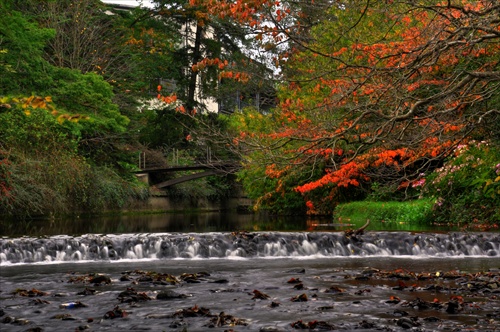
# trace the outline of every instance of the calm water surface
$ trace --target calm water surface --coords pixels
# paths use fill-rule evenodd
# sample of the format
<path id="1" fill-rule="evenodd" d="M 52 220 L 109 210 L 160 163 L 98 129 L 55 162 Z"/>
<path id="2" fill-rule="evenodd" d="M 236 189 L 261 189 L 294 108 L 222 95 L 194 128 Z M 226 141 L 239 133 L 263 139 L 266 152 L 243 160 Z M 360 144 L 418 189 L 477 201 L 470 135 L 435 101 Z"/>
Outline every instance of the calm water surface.
<path id="1" fill-rule="evenodd" d="M 14 237 L 25 236 L 77 235 L 86 234 L 115 234 L 132 233 L 195 232 L 201 233 L 210 232 L 262 231 L 343 231 L 349 228 L 355 228 L 363 226 L 346 223 L 333 223 L 331 218 L 323 218 L 309 219 L 303 216 L 275 217 L 253 214 L 243 214 L 232 212 L 204 212 L 202 213 L 174 213 L 112 216 L 104 217 L 87 217 L 50 220 L 40 220 L 8 222 L 0 220 L 0 236 Z M 412 231 L 450 231 L 458 229 L 449 227 L 430 227 L 426 225 L 413 225 L 402 223 L 372 223 L 367 230 Z"/>

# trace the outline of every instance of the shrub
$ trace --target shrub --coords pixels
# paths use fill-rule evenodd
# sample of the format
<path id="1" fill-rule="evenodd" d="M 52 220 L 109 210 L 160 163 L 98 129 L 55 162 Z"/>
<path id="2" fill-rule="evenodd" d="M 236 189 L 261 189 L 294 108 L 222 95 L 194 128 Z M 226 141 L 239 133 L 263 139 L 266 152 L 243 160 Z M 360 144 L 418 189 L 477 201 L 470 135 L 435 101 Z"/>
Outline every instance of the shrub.
<path id="1" fill-rule="evenodd" d="M 470 226 L 483 228 L 496 227 L 500 219 L 500 147 L 487 142 L 477 142 L 473 141 L 466 145 L 462 145 L 457 148 L 453 156 L 448 159 L 442 167 L 436 170 L 425 179 L 425 184 L 423 188 L 423 195 L 435 199 L 434 213 L 435 221 L 443 223 L 466 224 Z"/>

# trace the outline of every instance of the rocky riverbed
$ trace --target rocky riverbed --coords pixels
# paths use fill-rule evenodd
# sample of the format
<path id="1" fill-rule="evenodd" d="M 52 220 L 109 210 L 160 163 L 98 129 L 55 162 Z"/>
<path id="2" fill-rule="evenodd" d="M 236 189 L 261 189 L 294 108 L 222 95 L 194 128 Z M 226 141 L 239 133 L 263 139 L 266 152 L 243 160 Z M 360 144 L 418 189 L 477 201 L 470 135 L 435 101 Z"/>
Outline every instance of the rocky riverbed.
<path id="1" fill-rule="evenodd" d="M 299 330 L 322 331 L 328 330 L 385 331 L 500 331 L 500 259 L 496 257 L 487 258 L 421 259 L 368 258 L 322 259 L 243 259 L 157 260 L 146 262 L 103 262 L 2 266 L 0 273 L 0 331 L 292 331 Z"/>

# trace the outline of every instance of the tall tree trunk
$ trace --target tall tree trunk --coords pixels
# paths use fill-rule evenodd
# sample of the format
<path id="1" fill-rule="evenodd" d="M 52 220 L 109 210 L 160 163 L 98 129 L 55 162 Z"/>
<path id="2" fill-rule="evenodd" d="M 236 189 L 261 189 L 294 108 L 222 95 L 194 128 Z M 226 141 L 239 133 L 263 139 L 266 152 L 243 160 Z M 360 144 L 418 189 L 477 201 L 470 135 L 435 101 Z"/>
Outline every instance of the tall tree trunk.
<path id="1" fill-rule="evenodd" d="M 195 99 L 195 95 L 197 83 L 198 72 L 191 70 L 188 88 L 188 92 L 186 104 L 188 110 L 191 110 L 196 107 L 197 103 Z M 192 64 L 198 63 L 202 58 L 201 50 L 201 46 L 203 31 L 203 26 L 199 24 L 196 25 L 195 39 L 193 47 L 192 60 Z"/>

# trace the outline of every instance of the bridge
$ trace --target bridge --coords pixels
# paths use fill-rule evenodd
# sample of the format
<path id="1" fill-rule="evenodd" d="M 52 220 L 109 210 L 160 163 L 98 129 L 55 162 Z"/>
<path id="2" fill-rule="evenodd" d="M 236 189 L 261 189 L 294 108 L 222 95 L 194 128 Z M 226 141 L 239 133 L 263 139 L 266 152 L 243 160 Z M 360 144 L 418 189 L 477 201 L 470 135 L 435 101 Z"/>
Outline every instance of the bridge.
<path id="1" fill-rule="evenodd" d="M 148 177 L 148 184 L 149 182 L 150 174 L 159 174 L 201 170 L 203 172 L 199 172 L 185 175 L 165 181 L 151 185 L 159 189 L 169 187 L 184 182 L 200 178 L 214 175 L 233 174 L 240 168 L 239 164 L 227 162 L 211 162 L 209 163 L 191 165 L 178 165 L 159 167 L 147 167 L 133 173 L 138 174 L 146 174 Z"/>

